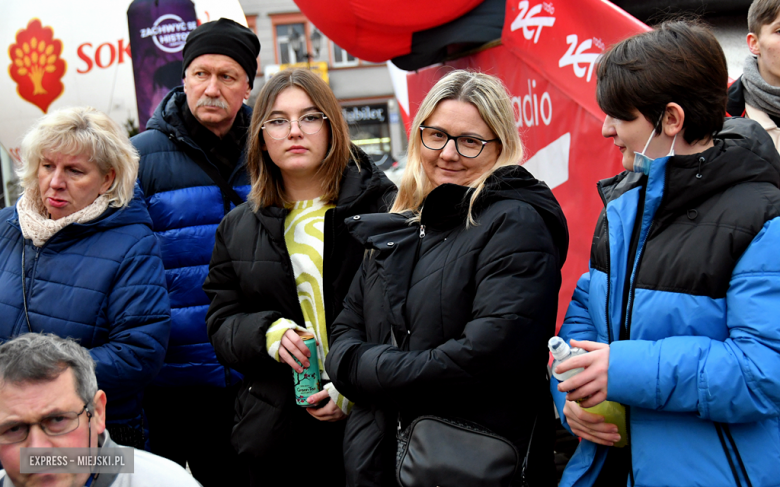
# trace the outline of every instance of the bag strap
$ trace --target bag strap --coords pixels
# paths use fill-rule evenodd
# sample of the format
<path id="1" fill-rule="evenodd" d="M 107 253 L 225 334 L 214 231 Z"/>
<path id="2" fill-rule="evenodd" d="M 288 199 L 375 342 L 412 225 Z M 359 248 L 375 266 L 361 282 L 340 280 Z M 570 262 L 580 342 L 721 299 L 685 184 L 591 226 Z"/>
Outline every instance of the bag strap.
<path id="1" fill-rule="evenodd" d="M 535 418 L 528 444 L 527 451 L 522 465 L 521 474 L 521 479 L 522 485 L 526 485 L 526 471 L 530 454 L 532 441 L 535 429 L 536 424 L 538 419 L 538 413 Z"/>
<path id="2" fill-rule="evenodd" d="M 212 180 L 220 189 L 223 195 L 229 199 L 235 206 L 241 205 L 244 201 L 237 193 L 234 189 L 222 176 L 217 168 L 207 160 L 205 155 L 202 150 L 197 149 L 182 141 L 177 140 L 174 136 L 169 138 L 198 165 Z"/>

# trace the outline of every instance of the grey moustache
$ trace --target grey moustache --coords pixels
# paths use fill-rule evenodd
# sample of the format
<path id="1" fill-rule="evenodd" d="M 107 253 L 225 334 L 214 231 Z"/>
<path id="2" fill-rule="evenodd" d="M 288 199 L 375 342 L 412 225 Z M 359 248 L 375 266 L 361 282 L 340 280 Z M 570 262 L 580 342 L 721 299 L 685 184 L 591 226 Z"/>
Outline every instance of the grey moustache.
<path id="1" fill-rule="evenodd" d="M 205 106 L 210 107 L 215 107 L 224 109 L 228 109 L 228 105 L 223 101 L 217 98 L 213 98 L 204 96 L 198 101 L 196 106 L 199 107 Z"/>

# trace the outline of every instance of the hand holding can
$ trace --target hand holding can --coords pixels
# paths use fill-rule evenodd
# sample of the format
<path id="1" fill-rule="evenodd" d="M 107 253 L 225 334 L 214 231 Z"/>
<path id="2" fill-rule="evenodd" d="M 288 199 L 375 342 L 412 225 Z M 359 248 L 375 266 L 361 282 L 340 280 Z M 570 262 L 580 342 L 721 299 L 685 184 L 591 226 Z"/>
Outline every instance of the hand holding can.
<path id="1" fill-rule="evenodd" d="M 307 332 L 296 331 L 310 352 L 309 363 L 309 367 L 303 368 L 302 372 L 293 369 L 296 404 L 303 407 L 311 407 L 316 405 L 307 402 L 308 397 L 322 390 L 321 376 L 319 368 L 319 362 L 317 354 L 316 341 L 314 334 Z M 296 362 L 300 363 L 296 357 Z"/>
<path id="2" fill-rule="evenodd" d="M 306 346 L 300 336 L 301 330 L 287 329 L 281 340 L 281 345 L 279 349 L 279 356 L 280 362 L 285 363 L 295 370 L 301 372 L 310 365 L 311 350 Z"/>

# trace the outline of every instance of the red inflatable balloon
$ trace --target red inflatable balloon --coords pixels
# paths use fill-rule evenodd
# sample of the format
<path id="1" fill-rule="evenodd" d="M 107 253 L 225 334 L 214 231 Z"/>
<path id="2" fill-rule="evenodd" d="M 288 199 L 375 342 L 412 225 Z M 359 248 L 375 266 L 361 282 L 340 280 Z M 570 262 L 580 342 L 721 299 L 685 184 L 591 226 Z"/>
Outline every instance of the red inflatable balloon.
<path id="1" fill-rule="evenodd" d="M 419 31 L 429 29 L 449 22 L 460 17 L 481 4 L 483 0 L 451 0 L 447 2 L 424 0 L 330 0 L 326 2 L 319 0 L 295 0 L 298 7 L 331 40 L 354 56 L 372 62 L 381 62 L 411 53 L 412 33 Z"/>

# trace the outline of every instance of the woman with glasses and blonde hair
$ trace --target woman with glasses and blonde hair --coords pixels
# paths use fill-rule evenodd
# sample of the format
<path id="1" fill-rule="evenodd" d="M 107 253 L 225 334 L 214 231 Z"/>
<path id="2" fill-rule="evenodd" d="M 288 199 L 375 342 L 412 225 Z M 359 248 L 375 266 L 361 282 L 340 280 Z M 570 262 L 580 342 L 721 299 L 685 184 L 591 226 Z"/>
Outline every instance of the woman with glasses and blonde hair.
<path id="1" fill-rule="evenodd" d="M 350 231 L 369 251 L 345 301 L 345 308 L 334 324 L 333 341 L 325 368 L 338 389 L 356 402 L 345 431 L 345 462 L 350 486 L 395 486 L 396 432 L 424 414 L 474 422 L 508 439 L 523 456 L 531 447 L 526 477 L 532 485 L 554 485 L 552 446 L 553 415 L 546 387 L 547 339 L 554 333 L 561 269 L 567 253 L 568 235 L 565 217 L 549 188 L 521 167 L 523 153 L 509 97 L 502 83 L 492 76 L 460 70 L 449 73 L 432 88 L 421 105 L 412 126 L 407 167 L 390 214 L 363 215 L 347 223 Z M 470 479 L 460 479 L 460 485 L 472 485 Z"/>
<path id="2" fill-rule="evenodd" d="M 77 339 L 90 353 L 95 362 L 98 385 L 108 394 L 107 427 L 113 439 L 120 444 L 144 448 L 141 393 L 162 367 L 170 332 L 170 312 L 162 261 L 157 242 L 152 232 L 152 221 L 135 183 L 138 172 L 138 155 L 120 126 L 103 113 L 88 107 L 70 107 L 51 112 L 37 121 L 24 137 L 21 146 L 22 163 L 18 172 L 24 191 L 16 205 L 0 212 L 0 342 L 27 332 L 46 333 Z"/>
<path id="3" fill-rule="evenodd" d="M 233 430 L 233 445 L 249 464 L 252 485 L 276 485 L 290 480 L 290 474 L 303 468 L 327 477 L 329 485 L 343 485 L 344 472 L 341 450 L 344 420 L 353 405 L 321 373 L 325 383 L 323 390 L 306 398 L 306 407 L 297 406 L 292 371 L 301 372 L 315 360 L 297 332 L 309 332 L 315 336 L 320 370 L 329 351 L 331 327 L 363 256 L 362 247 L 350 238 L 343 221 L 358 214 L 386 211 L 394 186 L 363 152 L 350 142 L 348 127 L 336 98 L 326 83 L 308 70 L 296 69 L 278 73 L 262 87 L 253 111 L 247 160 L 252 186 L 247 203 L 236 208 L 221 222 L 204 290 L 212 300 L 207 316 L 208 331 L 220 361 L 246 375 L 237 402 L 238 423 Z"/>

